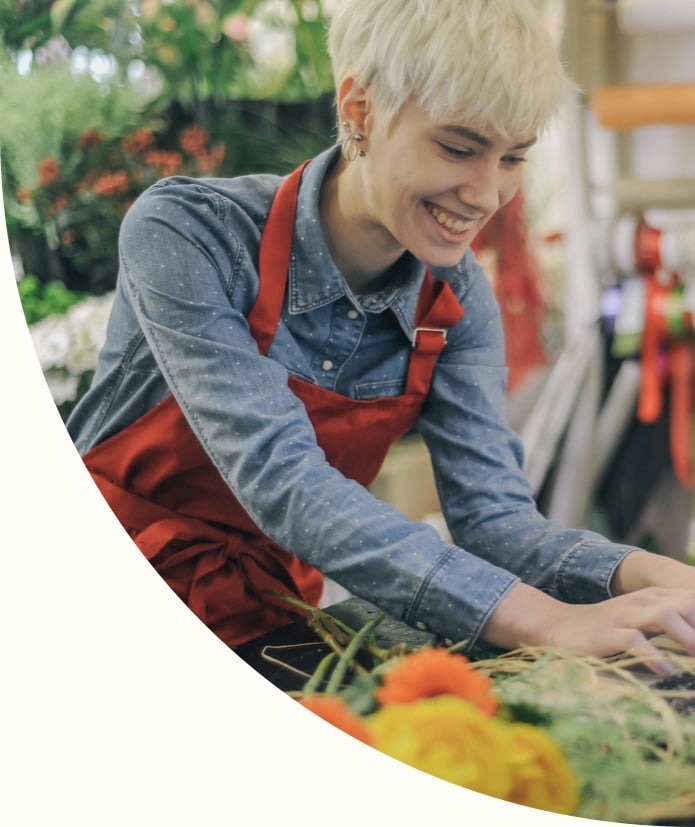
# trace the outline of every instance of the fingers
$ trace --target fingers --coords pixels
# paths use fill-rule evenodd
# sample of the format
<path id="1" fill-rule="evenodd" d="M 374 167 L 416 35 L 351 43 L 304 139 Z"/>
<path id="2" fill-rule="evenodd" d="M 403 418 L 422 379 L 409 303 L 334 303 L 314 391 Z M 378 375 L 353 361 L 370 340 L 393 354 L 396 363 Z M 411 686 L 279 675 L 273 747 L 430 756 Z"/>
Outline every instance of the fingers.
<path id="1" fill-rule="evenodd" d="M 650 670 L 660 677 L 667 677 L 676 674 L 677 670 L 673 663 L 667 659 L 661 651 L 655 646 L 641 633 L 627 630 L 628 635 L 630 639 L 630 643 L 624 647 L 623 651 L 636 658 L 641 662 Z"/>
<path id="2" fill-rule="evenodd" d="M 615 602 L 623 601 L 628 611 L 621 619 L 627 636 L 623 650 L 645 661 L 646 666 L 661 676 L 668 676 L 676 671 L 675 667 L 653 643 L 649 642 L 648 636 L 665 634 L 682 647 L 690 655 L 695 655 L 695 594 L 689 589 L 648 588 L 619 599 Z"/>
<path id="3" fill-rule="evenodd" d="M 661 631 L 680 644 L 689 655 L 695 655 L 695 625 L 693 622 L 693 611 L 687 612 L 684 616 L 674 609 L 670 609 L 663 612 L 661 619 Z"/>

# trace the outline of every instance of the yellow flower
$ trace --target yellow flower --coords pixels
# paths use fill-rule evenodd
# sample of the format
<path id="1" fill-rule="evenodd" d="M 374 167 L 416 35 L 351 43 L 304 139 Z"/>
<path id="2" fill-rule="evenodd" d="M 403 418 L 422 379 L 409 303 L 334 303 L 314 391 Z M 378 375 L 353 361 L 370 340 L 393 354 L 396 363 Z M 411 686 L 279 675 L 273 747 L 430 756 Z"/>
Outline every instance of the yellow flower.
<path id="1" fill-rule="evenodd" d="M 506 724 L 484 713 L 468 701 L 449 695 L 439 695 L 405 704 L 393 704 L 382 707 L 367 719 L 375 748 L 388 755 L 425 772 L 469 789 L 500 798 L 507 798 L 512 786 L 512 768 L 505 759 L 509 750 L 509 737 Z"/>
<path id="2" fill-rule="evenodd" d="M 509 725 L 511 740 L 510 761 L 513 773 L 512 789 L 508 795 L 508 800 L 538 809 L 567 814 L 572 813 L 578 806 L 580 799 L 577 781 L 563 754 L 552 740 L 541 730 L 529 724 L 518 722 Z"/>

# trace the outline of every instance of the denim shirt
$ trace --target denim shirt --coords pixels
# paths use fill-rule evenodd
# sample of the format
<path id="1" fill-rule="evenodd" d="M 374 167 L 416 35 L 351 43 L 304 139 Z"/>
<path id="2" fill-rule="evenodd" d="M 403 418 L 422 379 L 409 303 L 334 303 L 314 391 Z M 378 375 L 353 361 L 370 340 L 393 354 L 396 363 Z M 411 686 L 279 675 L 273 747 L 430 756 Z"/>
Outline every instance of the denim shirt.
<path id="1" fill-rule="evenodd" d="M 227 179 L 167 178 L 150 188 L 133 204 L 121 227 L 118 282 L 106 340 L 93 384 L 68 421 L 70 435 L 81 453 L 130 424 L 172 393 L 234 495 L 265 534 L 353 593 L 375 603 L 395 618 L 453 641 L 475 642 L 487 618 L 519 579 L 567 602 L 595 602 L 609 597 L 611 575 L 631 547 L 612 543 L 595 533 L 556 526 L 539 514 L 523 472 L 520 441 L 506 424 L 506 374 L 502 327 L 498 305 L 488 280 L 470 250 L 456 268 L 432 269 L 433 277 L 448 280 L 465 310 L 437 363 L 430 393 L 416 426 L 430 452 L 441 506 L 454 544 L 447 541 L 431 526 L 411 520 L 327 464 L 302 405 L 287 387 L 288 374 L 361 400 L 402 394 L 424 266 L 406 252 L 392 281 L 378 292 L 354 296 L 333 263 L 321 229 L 318 195 L 324 175 L 337 158 L 337 146 L 313 159 L 302 176 L 283 316 L 267 357 L 260 356 L 246 320 L 258 290 L 257 262 L 260 233 L 281 178 L 265 174 Z"/>

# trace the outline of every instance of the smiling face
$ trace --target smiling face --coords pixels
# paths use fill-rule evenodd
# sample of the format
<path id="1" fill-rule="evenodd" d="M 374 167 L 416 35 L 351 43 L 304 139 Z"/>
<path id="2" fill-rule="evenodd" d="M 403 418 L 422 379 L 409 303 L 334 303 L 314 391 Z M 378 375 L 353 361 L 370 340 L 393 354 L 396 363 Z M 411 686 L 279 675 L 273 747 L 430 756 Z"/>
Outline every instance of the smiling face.
<path id="1" fill-rule="evenodd" d="M 497 211 L 511 200 L 519 187 L 526 153 L 535 141 L 535 135 L 521 135 L 511 139 L 490 131 L 473 130 L 462 120 L 434 121 L 424 109 L 411 100 L 390 121 L 375 104 L 367 91 L 348 78 L 338 92 L 340 119 L 347 123 L 350 135 L 363 135 L 359 145 L 366 153 L 349 163 L 342 159 L 325 185 L 322 197 L 322 224 L 334 260 L 353 289 L 368 290 L 384 279 L 389 267 L 407 250 L 428 266 L 453 267 L 461 260 L 474 238 Z"/>
<path id="2" fill-rule="evenodd" d="M 380 235 L 384 249 L 391 247 L 395 257 L 407 249 L 418 259 L 431 266 L 454 266 L 462 257 L 477 234 L 497 210 L 510 201 L 519 188 L 526 153 L 536 137 L 527 135 L 510 140 L 490 132 L 483 134 L 468 128 L 464 123 L 433 123 L 425 111 L 410 101 L 390 124 L 380 122 L 376 114 L 365 120 L 365 157 L 353 163 L 362 165 L 361 176 L 364 189 L 364 208 L 375 237 Z"/>

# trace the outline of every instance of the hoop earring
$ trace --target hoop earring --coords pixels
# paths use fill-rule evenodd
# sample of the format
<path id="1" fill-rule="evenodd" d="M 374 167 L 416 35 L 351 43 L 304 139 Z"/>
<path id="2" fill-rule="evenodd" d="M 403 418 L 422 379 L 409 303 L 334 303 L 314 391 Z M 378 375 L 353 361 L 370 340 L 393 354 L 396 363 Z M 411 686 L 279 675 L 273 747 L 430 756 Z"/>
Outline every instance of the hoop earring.
<path id="1" fill-rule="evenodd" d="M 349 135 L 343 140 L 342 147 L 342 154 L 344 159 L 349 162 L 353 161 L 358 157 L 364 157 L 367 153 L 357 145 L 364 140 L 364 136 L 358 132 L 355 136 Z"/>

